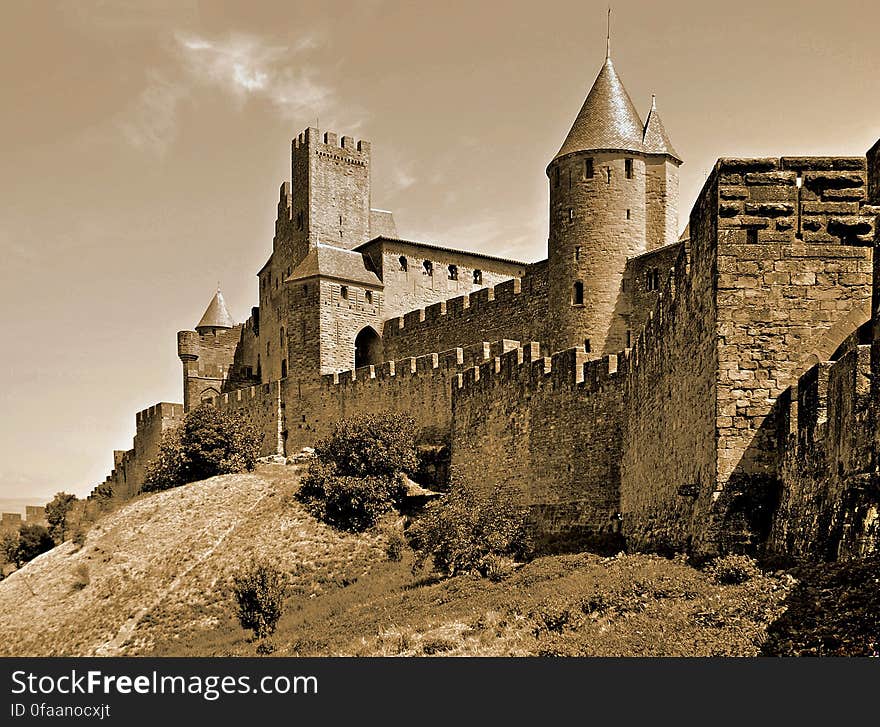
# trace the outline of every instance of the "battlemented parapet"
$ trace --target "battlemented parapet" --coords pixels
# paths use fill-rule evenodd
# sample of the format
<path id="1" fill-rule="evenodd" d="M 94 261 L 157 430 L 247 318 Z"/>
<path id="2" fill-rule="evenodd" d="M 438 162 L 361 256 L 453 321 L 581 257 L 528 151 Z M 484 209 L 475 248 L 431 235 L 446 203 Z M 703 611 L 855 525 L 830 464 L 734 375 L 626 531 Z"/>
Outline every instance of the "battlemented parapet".
<path id="1" fill-rule="evenodd" d="M 787 438 L 779 507 L 775 513 L 766 549 L 770 554 L 824 560 L 869 556 L 880 549 L 880 512 L 873 466 L 873 437 L 870 376 L 870 346 L 861 345 L 845 353 L 839 360 L 819 362 L 801 376 L 796 388 L 796 400 L 788 402 L 786 426 L 790 431 Z"/>
<path id="2" fill-rule="evenodd" d="M 236 413 L 255 428 L 261 436 L 260 453 L 264 455 L 285 454 L 285 432 L 283 426 L 284 419 L 283 412 L 285 406 L 282 382 L 275 382 L 257 385 L 222 394 L 211 399 L 211 403 L 221 410 Z"/>
<path id="3" fill-rule="evenodd" d="M 506 338 L 514 340 L 541 340 L 547 320 L 547 269 L 545 264 L 531 265 L 524 278 L 505 281 L 491 288 L 480 289 L 467 296 L 459 296 L 422 308 L 407 312 L 404 316 L 386 320 L 383 327 L 383 339 L 386 358 L 423 355 L 430 352 L 492 340 Z"/>
<path id="4" fill-rule="evenodd" d="M 136 433 L 134 437 L 132 449 L 125 451 L 114 451 L 114 468 L 105 480 L 92 491 L 91 496 L 111 497 L 118 500 L 128 499 L 139 493 L 143 485 L 148 466 L 158 453 L 160 444 L 164 433 L 182 423 L 185 411 L 183 404 L 162 402 L 136 413 Z"/>
<path id="5" fill-rule="evenodd" d="M 230 329 L 221 329 L 203 333 L 192 331 L 181 331 L 177 333 L 178 345 L 178 355 L 183 365 L 184 397 L 184 405 L 187 411 L 227 390 L 227 381 L 234 375 L 236 354 L 243 338 L 243 326 L 240 324 Z"/>
<path id="6" fill-rule="evenodd" d="M 412 357 L 323 376 L 311 382 L 290 380 L 285 383 L 285 412 L 288 452 L 293 452 L 304 446 L 313 446 L 316 441 L 330 433 L 333 424 L 342 419 L 362 414 L 394 412 L 410 415 L 416 420 L 420 443 L 448 444 L 452 419 L 452 390 L 457 384 L 464 369 L 489 360 L 519 345 L 517 341 L 504 340 L 492 343 L 485 342 L 418 357 Z"/>
<path id="7" fill-rule="evenodd" d="M 607 549 L 620 548 L 619 467 L 622 438 L 623 371 L 626 366 L 626 354 L 590 360 L 582 348 L 574 348 L 544 357 L 539 343 L 531 342 L 464 372 L 459 386 L 453 390 L 452 476 L 481 491 L 502 491 L 504 498 L 527 505 L 531 509 L 542 548 L 556 550 L 587 545 Z"/>

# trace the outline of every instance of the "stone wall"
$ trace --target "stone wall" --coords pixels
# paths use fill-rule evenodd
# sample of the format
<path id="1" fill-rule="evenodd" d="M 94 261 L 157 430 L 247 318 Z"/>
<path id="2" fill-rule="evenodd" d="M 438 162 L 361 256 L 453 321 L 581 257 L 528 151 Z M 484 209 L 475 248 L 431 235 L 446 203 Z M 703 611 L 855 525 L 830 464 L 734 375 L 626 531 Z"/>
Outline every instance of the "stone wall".
<path id="1" fill-rule="evenodd" d="M 481 289 L 467 296 L 462 296 L 409 312 L 402 317 L 385 320 L 383 338 L 386 358 L 398 358 L 424 355 L 433 351 L 440 351 L 490 340 L 510 339 L 515 340 L 541 340 L 547 320 L 547 273 L 546 263 L 531 265 L 523 279 L 513 279 L 490 288 Z"/>
<path id="2" fill-rule="evenodd" d="M 502 498 L 530 505 L 544 549 L 564 549 L 574 546 L 619 547 L 619 464 L 620 460 L 623 388 L 615 356 L 589 361 L 582 348 L 563 351 L 550 358 L 542 357 L 540 344 L 534 342 L 508 352 L 464 373 L 461 386 L 453 392 L 452 476 L 474 489 L 500 492 Z"/>
<path id="3" fill-rule="evenodd" d="M 871 285 L 873 217 L 862 215 L 861 205 L 866 198 L 864 158 L 787 158 L 721 159 L 716 166 L 718 205 L 718 402 L 716 424 L 719 440 L 717 475 L 720 540 L 732 549 L 752 547 L 766 537 L 770 514 L 779 496 L 782 461 L 781 414 L 777 400 L 813 360 L 826 360 L 845 337 L 869 316 Z"/>
<path id="4" fill-rule="evenodd" d="M 690 224 L 692 235 L 689 249 L 679 245 L 672 275 L 663 275 L 657 265 L 661 287 L 654 306 L 630 353 L 626 374 L 621 475 L 621 507 L 624 535 L 633 548 L 665 551 L 706 548 L 708 513 L 712 507 L 716 464 L 715 411 L 717 356 L 716 345 L 716 208 L 713 180 L 708 181 L 691 214 Z"/>
<path id="5" fill-rule="evenodd" d="M 482 288 L 491 288 L 503 281 L 524 276 L 529 266 L 513 261 L 400 240 L 377 239 L 358 247 L 368 258 L 384 284 L 384 318 L 390 318 L 462 295 L 468 295 Z"/>
<path id="6" fill-rule="evenodd" d="M 766 548 L 769 554 L 830 560 L 869 555 L 880 548 L 880 499 L 873 473 L 873 431 L 870 389 L 870 346 L 862 345 L 846 352 L 839 360 L 818 363 L 802 375 L 797 386 L 797 398 L 786 410 L 786 426 L 790 432 L 787 443 L 783 471 L 783 489 Z"/>
<path id="7" fill-rule="evenodd" d="M 105 493 L 109 491 L 114 499 L 125 500 L 137 495 L 142 488 L 147 468 L 158 453 L 163 434 L 181 423 L 184 416 L 184 406 L 180 404 L 162 402 L 136 413 L 136 432 L 131 450 L 114 452 L 114 468 L 102 484 L 98 486 L 92 494 L 99 490 Z"/>
<path id="8" fill-rule="evenodd" d="M 184 405 L 187 411 L 198 406 L 201 402 L 219 394 L 227 389 L 227 380 L 233 372 L 236 353 L 242 338 L 243 326 L 238 325 L 230 329 L 217 329 L 204 333 L 193 331 L 178 331 L 178 353 L 183 365 L 184 388 Z"/>
<path id="9" fill-rule="evenodd" d="M 357 415 L 390 412 L 407 414 L 415 418 L 421 443 L 449 444 L 452 424 L 452 391 L 464 369 L 489 360 L 519 345 L 516 341 L 503 340 L 493 343 L 486 342 L 419 357 L 412 357 L 323 376 L 319 379 L 284 382 L 285 426 L 288 453 L 293 453 L 305 446 L 313 446 L 315 442 L 330 433 L 334 422 Z"/>
<path id="10" fill-rule="evenodd" d="M 283 411 L 285 404 L 282 397 L 283 387 L 281 382 L 273 382 L 236 390 L 215 398 L 212 403 L 220 410 L 235 413 L 257 429 L 261 437 L 260 455 L 285 454 L 283 423 Z"/>

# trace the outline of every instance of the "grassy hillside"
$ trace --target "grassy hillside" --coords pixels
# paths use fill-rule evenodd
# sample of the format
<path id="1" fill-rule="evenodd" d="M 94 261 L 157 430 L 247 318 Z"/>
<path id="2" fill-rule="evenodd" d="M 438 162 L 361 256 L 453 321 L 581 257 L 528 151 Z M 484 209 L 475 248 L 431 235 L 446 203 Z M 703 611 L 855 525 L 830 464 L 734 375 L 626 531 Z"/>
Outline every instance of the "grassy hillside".
<path id="1" fill-rule="evenodd" d="M 223 476 L 137 499 L 97 523 L 81 549 L 68 542 L 36 559 L 0 584 L 0 653 L 7 655 L 254 655 L 258 646 L 234 619 L 228 584 L 230 574 L 254 555 L 269 556 L 291 575 L 285 613 L 271 642 L 275 655 L 757 655 L 770 627 L 776 641 L 793 638 L 784 614 L 790 603 L 803 610 L 805 587 L 788 574 L 758 576 L 740 585 L 721 585 L 683 562 L 647 555 L 622 555 L 611 558 L 585 554 L 538 558 L 498 583 L 469 575 L 437 581 L 424 571 L 412 573 L 410 552 L 399 562 L 388 562 L 380 529 L 361 535 L 341 533 L 314 521 L 291 496 L 298 484 L 298 468 L 264 464 L 253 474 Z M 876 587 L 877 566 L 868 564 L 865 577 Z M 809 653 L 828 653 L 828 638 Z M 852 637 L 863 640 L 864 617 Z"/>

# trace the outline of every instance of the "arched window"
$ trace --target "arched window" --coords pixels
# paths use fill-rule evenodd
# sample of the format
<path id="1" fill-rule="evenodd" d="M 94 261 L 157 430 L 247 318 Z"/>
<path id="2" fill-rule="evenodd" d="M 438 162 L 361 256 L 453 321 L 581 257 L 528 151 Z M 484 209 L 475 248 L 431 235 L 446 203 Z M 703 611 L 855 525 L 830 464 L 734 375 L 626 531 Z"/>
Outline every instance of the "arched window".
<path id="1" fill-rule="evenodd" d="M 457 265 L 451 264 L 448 267 L 448 278 L 451 280 L 458 281 L 458 270 Z"/>
<path id="2" fill-rule="evenodd" d="M 584 287 L 582 281 L 576 281 L 573 286 L 572 299 L 572 305 L 584 305 Z"/>
<path id="3" fill-rule="evenodd" d="M 212 404 L 214 398 L 219 396 L 220 394 L 218 390 L 214 388 L 208 388 L 202 391 L 199 398 L 201 403 Z"/>
<path id="4" fill-rule="evenodd" d="M 473 272 L 473 284 L 482 284 L 483 280 L 483 275 L 481 270 L 475 269 Z"/>
<path id="5" fill-rule="evenodd" d="M 398 260 L 399 261 L 400 269 L 401 271 L 406 272 L 408 269 L 408 259 L 404 256 L 400 256 Z"/>
<path id="6" fill-rule="evenodd" d="M 430 276 L 434 275 L 433 274 L 433 263 L 427 259 L 423 263 L 423 274 Z"/>

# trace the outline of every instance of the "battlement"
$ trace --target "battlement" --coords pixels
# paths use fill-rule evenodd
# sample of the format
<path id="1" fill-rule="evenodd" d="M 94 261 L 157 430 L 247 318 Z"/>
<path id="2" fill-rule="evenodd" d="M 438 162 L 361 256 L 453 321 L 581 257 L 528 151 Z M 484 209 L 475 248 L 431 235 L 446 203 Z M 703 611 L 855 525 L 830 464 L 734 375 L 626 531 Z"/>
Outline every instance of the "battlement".
<path id="1" fill-rule="evenodd" d="M 419 309 L 415 309 L 406 313 L 401 317 L 389 318 L 384 327 L 386 335 L 394 336 L 409 333 L 422 324 L 435 324 L 442 319 L 460 317 L 469 312 L 489 307 L 506 305 L 524 292 L 531 293 L 531 287 L 527 282 L 525 292 L 523 282 L 528 279 L 512 278 L 492 287 L 480 289 L 465 296 L 459 296 Z"/>
<path id="2" fill-rule="evenodd" d="M 148 426 L 156 420 L 165 419 L 175 419 L 182 418 L 184 414 L 184 408 L 182 404 L 176 403 L 161 402 L 136 413 L 136 426 L 139 431 Z"/>
<path id="3" fill-rule="evenodd" d="M 349 156 L 365 156 L 364 162 L 368 162 L 371 148 L 369 140 L 356 140 L 352 137 L 343 135 L 341 139 L 336 132 L 330 131 L 321 132 L 317 127 L 309 127 L 292 140 L 292 148 L 294 152 L 298 150 L 311 147 L 317 149 L 319 154 L 324 154 L 340 160 L 350 161 Z"/>
<path id="4" fill-rule="evenodd" d="M 281 385 L 280 380 L 275 382 L 265 383 L 242 388 L 216 396 L 211 398 L 211 404 L 219 408 L 225 408 L 231 405 L 247 404 L 250 401 L 264 399 L 268 397 L 277 396 Z"/>
<path id="5" fill-rule="evenodd" d="M 328 389 L 334 387 L 354 387 L 368 382 L 424 376 L 432 376 L 475 366 L 517 349 L 520 345 L 518 341 L 506 339 L 495 342 L 482 342 L 437 353 L 433 353 L 417 357 L 409 357 L 397 360 L 321 376 L 321 388 Z"/>
<path id="6" fill-rule="evenodd" d="M 740 236 L 735 242 L 748 243 L 781 243 L 794 241 L 864 245 L 872 244 L 875 214 L 863 208 L 868 199 L 868 171 L 865 157 L 781 157 L 777 158 L 721 158 L 716 164 L 719 201 L 718 205 L 719 227 Z"/>

